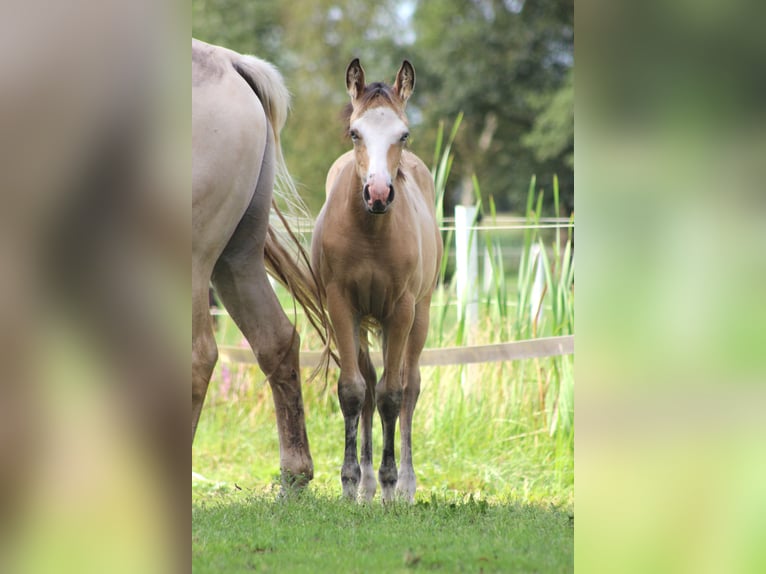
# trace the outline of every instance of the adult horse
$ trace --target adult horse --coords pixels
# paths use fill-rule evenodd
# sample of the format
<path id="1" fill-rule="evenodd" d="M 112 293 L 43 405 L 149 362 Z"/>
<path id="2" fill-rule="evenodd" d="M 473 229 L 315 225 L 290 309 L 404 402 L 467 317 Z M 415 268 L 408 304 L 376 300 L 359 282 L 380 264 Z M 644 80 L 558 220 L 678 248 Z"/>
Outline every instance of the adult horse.
<path id="1" fill-rule="evenodd" d="M 312 241 L 312 262 L 323 287 L 340 359 L 338 394 L 345 425 L 345 451 L 341 474 L 343 495 L 354 500 L 359 493 L 367 501 L 375 495 L 376 482 L 372 466 L 372 418 L 376 405 L 382 421 L 383 451 L 378 475 L 383 503 L 392 500 L 397 493 L 412 503 L 416 487 L 411 448 L 412 417 L 420 391 L 419 359 L 428 332 L 430 299 L 436 283 L 443 247 L 435 216 L 435 193 L 431 173 L 420 159 L 404 148 L 409 134 L 405 106 L 414 88 L 415 74 L 411 63 L 404 61 L 392 86 L 377 82 L 366 86 L 363 68 L 355 58 L 346 69 L 346 88 L 352 100 L 343 113 L 354 148 L 337 159 L 329 171 L 326 183 L 326 201 L 318 217 Z M 369 355 L 366 336 L 369 319 L 378 325 L 382 333 L 384 371 L 379 382 Z M 397 417 L 401 420 L 401 468 L 397 475 L 394 445 Z M 361 467 L 357 455 L 357 433 L 361 416 Z"/>
<path id="2" fill-rule="evenodd" d="M 303 280 L 285 248 L 278 243 L 269 221 L 275 177 L 297 198 L 282 157 L 279 134 L 287 115 L 289 96 L 279 72 L 270 64 L 252 56 L 245 56 L 224 48 L 192 39 L 192 87 L 193 219 L 192 262 L 193 314 L 192 321 L 192 442 L 217 356 L 217 350 L 209 312 L 208 286 L 212 280 L 221 301 L 250 344 L 271 386 L 277 419 L 283 484 L 306 484 L 313 476 L 313 464 L 306 432 L 299 369 L 299 336 L 282 309 L 267 278 L 264 256 L 271 265 L 273 271 L 300 295 L 311 297 L 311 285 L 299 285 Z"/>

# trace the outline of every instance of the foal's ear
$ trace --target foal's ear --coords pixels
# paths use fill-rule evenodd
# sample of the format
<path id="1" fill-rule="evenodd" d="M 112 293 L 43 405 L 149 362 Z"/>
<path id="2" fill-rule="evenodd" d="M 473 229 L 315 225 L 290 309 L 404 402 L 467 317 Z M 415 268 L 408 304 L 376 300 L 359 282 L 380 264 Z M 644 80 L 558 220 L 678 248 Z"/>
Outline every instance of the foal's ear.
<path id="1" fill-rule="evenodd" d="M 355 58 L 349 65 L 346 71 L 346 84 L 348 93 L 351 97 L 352 101 L 357 99 L 363 93 L 365 86 L 365 77 L 363 68 L 361 67 L 359 59 Z"/>
<path id="2" fill-rule="evenodd" d="M 405 103 L 406 103 L 413 91 L 415 83 L 415 72 L 413 67 L 408 60 L 404 60 L 401 67 L 397 73 L 395 82 L 393 86 L 394 90 Z"/>

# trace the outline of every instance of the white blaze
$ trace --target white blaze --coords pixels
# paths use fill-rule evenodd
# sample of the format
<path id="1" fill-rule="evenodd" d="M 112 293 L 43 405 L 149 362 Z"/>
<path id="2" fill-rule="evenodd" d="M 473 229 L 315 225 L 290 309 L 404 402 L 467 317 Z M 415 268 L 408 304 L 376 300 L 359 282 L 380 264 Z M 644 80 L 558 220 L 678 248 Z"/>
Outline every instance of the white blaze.
<path id="1" fill-rule="evenodd" d="M 366 182 L 370 187 L 371 195 L 382 194 L 384 189 L 386 194 L 389 186 L 392 181 L 392 174 L 389 173 L 387 158 L 389 147 L 398 143 L 403 133 L 407 132 L 407 126 L 392 109 L 385 107 L 377 107 L 369 110 L 359 118 L 353 122 L 350 127 L 358 132 L 362 139 L 367 151 L 368 161 L 368 172 L 366 176 Z"/>

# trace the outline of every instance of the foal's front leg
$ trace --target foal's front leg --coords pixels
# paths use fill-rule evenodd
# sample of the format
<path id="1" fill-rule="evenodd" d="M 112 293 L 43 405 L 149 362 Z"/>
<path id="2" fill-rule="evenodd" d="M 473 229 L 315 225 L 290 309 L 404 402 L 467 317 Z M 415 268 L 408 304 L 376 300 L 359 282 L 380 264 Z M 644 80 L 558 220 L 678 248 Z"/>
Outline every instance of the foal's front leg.
<path id="1" fill-rule="evenodd" d="M 335 332 L 340 362 L 340 375 L 338 385 L 338 393 L 341 410 L 344 416 L 345 438 L 344 460 L 341 470 L 341 479 L 344 498 L 356 500 L 361 474 L 357 453 L 357 435 L 360 416 L 365 398 L 365 382 L 357 364 L 357 356 L 359 344 L 358 337 L 359 320 L 354 315 L 350 307 L 337 289 L 332 286 L 327 287 L 327 306 L 331 321 Z"/>
<path id="2" fill-rule="evenodd" d="M 400 416 L 401 458 L 397 485 L 396 490 L 398 495 L 410 503 L 414 502 L 414 496 L 416 489 L 416 480 L 412 457 L 412 427 L 413 415 L 420 392 L 420 386 L 421 378 L 419 368 L 419 359 L 426 341 L 429 323 L 430 301 L 430 295 L 416 306 L 415 317 L 411 331 L 409 335 L 404 359 L 405 365 L 403 379 L 404 388 Z"/>
<path id="3" fill-rule="evenodd" d="M 376 372 L 369 355 L 369 349 L 362 349 L 359 354 L 359 366 L 366 383 L 366 394 L 361 416 L 361 426 L 362 432 L 360 449 L 361 469 L 360 497 L 364 500 L 369 501 L 373 499 L 377 488 L 377 482 L 373 467 L 372 420 L 375 409 L 375 386 L 377 382 Z"/>
<path id="4" fill-rule="evenodd" d="M 381 487 L 381 496 L 384 503 L 393 500 L 398 477 L 395 456 L 395 435 L 396 425 L 402 403 L 402 361 L 407 338 L 413 322 L 414 314 L 414 304 L 411 297 L 405 296 L 399 303 L 394 313 L 384 326 L 384 373 L 376 388 L 376 404 L 381 418 L 383 434 L 383 450 L 381 464 L 379 470 L 379 480 Z"/>

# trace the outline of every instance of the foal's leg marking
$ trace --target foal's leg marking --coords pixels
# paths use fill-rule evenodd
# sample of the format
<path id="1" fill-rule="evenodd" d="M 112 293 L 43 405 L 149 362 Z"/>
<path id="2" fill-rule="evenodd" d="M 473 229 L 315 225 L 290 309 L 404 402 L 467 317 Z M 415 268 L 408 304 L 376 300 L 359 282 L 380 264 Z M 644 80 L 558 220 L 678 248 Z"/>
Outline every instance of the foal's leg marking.
<path id="1" fill-rule="evenodd" d="M 344 412 L 345 442 L 344 461 L 341 470 L 341 479 L 343 495 L 347 499 L 355 500 L 357 496 L 357 492 L 361 474 L 356 451 L 357 431 L 359 416 L 349 416 L 347 410 L 348 401 L 341 400 L 341 405 Z M 341 394 L 339 387 L 339 395 Z"/>

